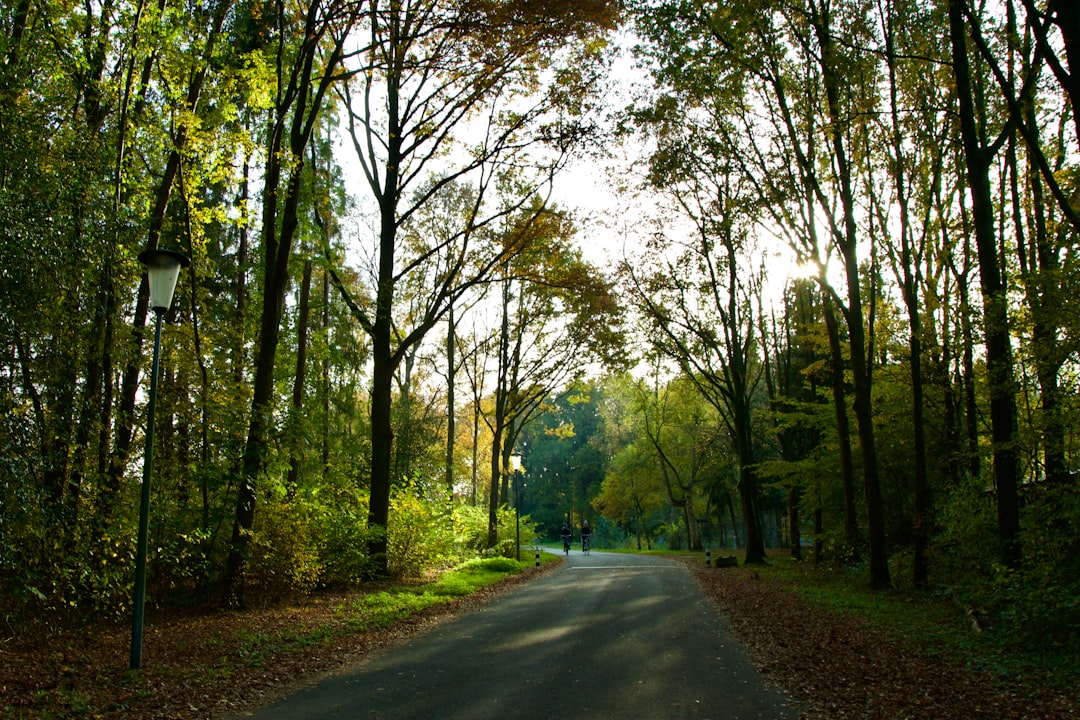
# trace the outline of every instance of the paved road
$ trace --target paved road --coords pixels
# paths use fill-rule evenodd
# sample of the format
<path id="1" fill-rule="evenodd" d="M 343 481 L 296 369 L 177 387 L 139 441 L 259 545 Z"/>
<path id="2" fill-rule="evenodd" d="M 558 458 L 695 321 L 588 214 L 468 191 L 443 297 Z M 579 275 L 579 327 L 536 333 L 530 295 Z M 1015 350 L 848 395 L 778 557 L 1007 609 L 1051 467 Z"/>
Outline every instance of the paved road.
<path id="1" fill-rule="evenodd" d="M 410 639 L 407 644 L 388 649 L 254 714 L 255 720 L 359 720 L 426 719 L 451 720 L 586 718 L 628 720 L 686 718 L 724 720 L 799 717 L 782 696 L 766 688 L 761 677 L 683 566 L 670 560 L 594 552 L 588 557 L 575 550 L 563 567 L 502 596 L 484 608 Z"/>

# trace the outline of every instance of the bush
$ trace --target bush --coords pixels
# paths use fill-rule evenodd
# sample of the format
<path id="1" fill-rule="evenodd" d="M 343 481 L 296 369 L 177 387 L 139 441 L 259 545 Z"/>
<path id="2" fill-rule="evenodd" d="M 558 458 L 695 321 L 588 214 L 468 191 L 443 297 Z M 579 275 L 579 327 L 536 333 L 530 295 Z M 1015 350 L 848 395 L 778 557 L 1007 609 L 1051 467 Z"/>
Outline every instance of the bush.
<path id="1" fill-rule="evenodd" d="M 325 587 L 337 587 L 354 585 L 371 573 L 371 559 L 367 552 L 368 543 L 373 539 L 373 531 L 367 529 L 368 500 L 366 495 L 358 491 L 343 491 L 333 495 L 333 508 L 320 511 L 315 521 L 319 555 L 323 570 L 321 584 Z"/>
<path id="2" fill-rule="evenodd" d="M 499 509 L 497 517 L 498 529 L 497 544 L 490 549 L 487 544 L 488 532 L 488 512 L 486 508 L 458 504 L 454 509 L 455 535 L 455 563 L 479 556 L 513 558 L 517 541 L 517 527 L 515 514 L 512 509 L 504 507 Z M 529 516 L 522 516 L 520 522 L 520 546 L 524 548 L 537 542 L 537 531 Z"/>
<path id="3" fill-rule="evenodd" d="M 1080 539 L 1074 529 L 1080 521 L 1080 488 L 1066 486 L 1029 488 L 1022 520 L 1023 563 L 1019 569 L 1007 568 L 1000 560 L 995 510 L 990 497 L 975 486 L 959 489 L 948 496 L 940 506 L 939 525 L 942 529 L 932 547 L 933 571 L 948 595 L 975 613 L 1002 640 L 1011 644 L 1041 646 L 1049 636 L 1055 644 L 1076 648 L 1080 640 Z"/>
<path id="4" fill-rule="evenodd" d="M 314 589 L 319 583 L 324 572 L 309 511 L 301 505 L 267 503 L 255 528 L 250 535 L 247 584 L 251 591 L 247 595 L 252 598 L 258 597 L 273 603 L 295 592 L 305 593 Z"/>
<path id="5" fill-rule="evenodd" d="M 399 577 L 418 577 L 430 570 L 449 565 L 453 554 L 454 538 L 451 512 L 443 497 L 433 501 L 424 498 L 418 484 L 409 482 L 392 492 L 388 533 L 388 567 L 392 575 Z"/>

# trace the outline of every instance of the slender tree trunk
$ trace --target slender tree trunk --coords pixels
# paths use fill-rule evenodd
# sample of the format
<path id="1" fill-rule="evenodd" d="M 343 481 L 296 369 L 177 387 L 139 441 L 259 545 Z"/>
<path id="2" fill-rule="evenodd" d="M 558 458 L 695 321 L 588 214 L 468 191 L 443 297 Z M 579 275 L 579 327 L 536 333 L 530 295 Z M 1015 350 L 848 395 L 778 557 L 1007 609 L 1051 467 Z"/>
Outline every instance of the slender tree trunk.
<path id="1" fill-rule="evenodd" d="M 447 439 L 445 461 L 445 474 L 448 498 L 453 501 L 454 487 L 454 455 L 456 435 L 456 409 L 455 382 L 456 378 L 455 337 L 456 332 L 453 305 L 448 310 L 448 323 L 446 349 L 447 357 Z"/>
<path id="2" fill-rule="evenodd" d="M 786 494 L 787 508 L 787 519 L 789 527 L 790 553 L 792 557 L 797 560 L 802 560 L 800 522 L 800 508 L 801 496 L 800 489 L 796 486 L 790 486 Z"/>
<path id="3" fill-rule="evenodd" d="M 328 352 L 322 352 L 323 358 L 321 365 L 322 424 L 321 433 L 321 475 L 325 480 L 330 466 L 330 360 Z M 322 274 L 322 320 L 321 325 L 323 342 L 329 345 L 330 311 L 330 274 L 324 270 Z"/>
<path id="4" fill-rule="evenodd" d="M 844 499 L 845 539 L 852 562 L 857 562 L 860 554 L 860 541 L 856 503 L 853 454 L 851 450 L 850 427 L 847 413 L 843 358 L 839 332 L 839 326 L 832 303 L 828 302 L 824 310 L 824 318 L 829 339 L 832 358 L 831 367 L 831 385 L 834 411 L 836 419 L 841 468 L 841 479 Z"/>
<path id="5" fill-rule="evenodd" d="M 1046 479 L 1058 484 L 1066 482 L 1069 476 L 1066 455 L 1066 430 L 1062 420 L 1060 374 L 1062 363 L 1059 335 L 1060 300 L 1057 290 L 1061 270 L 1058 251 L 1050 237 L 1046 214 L 1047 201 L 1044 196 L 1042 175 L 1030 157 L 1026 174 L 1031 194 L 1031 203 L 1023 203 L 1018 186 L 1021 173 L 1016 157 L 1015 144 L 1010 144 L 1009 157 L 1018 252 L 1027 305 L 1032 317 L 1032 333 L 1031 344 L 1040 392 L 1042 443 Z M 1031 132 L 1038 132 L 1033 104 L 1024 100 L 1025 120 Z M 1029 230 L 1024 232 L 1023 207 L 1027 207 Z"/>
<path id="6" fill-rule="evenodd" d="M 894 189 L 899 209 L 900 239 L 899 277 L 908 318 L 914 457 L 914 509 L 912 521 L 913 561 L 913 583 L 919 587 L 925 587 L 928 581 L 928 548 L 930 533 L 930 495 L 928 475 L 924 412 L 924 385 L 922 346 L 922 329 L 919 294 L 917 252 L 913 242 L 913 231 L 911 226 L 906 167 L 898 97 L 897 56 L 894 41 L 895 14 L 887 8 L 883 24 L 886 43 L 886 58 L 889 74 L 889 85 L 893 179 Z M 936 168 L 932 176 L 936 179 L 939 175 Z"/>
<path id="7" fill-rule="evenodd" d="M 734 504 L 730 493 L 727 494 L 727 508 L 730 522 L 732 527 L 733 535 L 733 549 L 737 550 L 740 546 L 740 540 L 737 528 L 737 521 L 734 512 Z"/>
<path id="8" fill-rule="evenodd" d="M 226 606 L 241 607 L 244 603 L 243 577 L 254 520 L 257 482 L 264 470 L 269 440 L 270 421 L 274 410 L 274 373 L 293 245 L 299 226 L 299 211 L 304 173 L 305 153 L 316 122 L 323 108 L 325 95 L 341 60 L 341 45 L 336 45 L 323 66 L 315 68 L 316 49 L 327 28 L 321 18 L 322 3 L 314 2 L 306 8 L 303 50 L 292 67 L 278 66 L 279 81 L 291 84 L 296 94 L 283 96 L 282 104 L 276 106 L 268 137 L 261 226 L 264 270 L 263 296 L 249 427 L 243 455 L 242 474 L 238 491 L 230 552 L 226 561 L 224 599 Z"/>
<path id="9" fill-rule="evenodd" d="M 471 469 L 471 506 L 476 507 L 478 502 L 479 478 L 479 449 L 480 429 L 481 409 L 480 398 L 476 387 L 474 384 L 472 412 L 472 448 L 471 452 L 472 456 Z"/>
<path id="10" fill-rule="evenodd" d="M 871 358 L 868 354 L 857 247 L 857 225 L 852 186 L 853 179 L 844 137 L 847 120 L 841 113 L 839 97 L 840 82 L 829 5 L 811 6 L 811 18 L 821 49 L 820 61 L 830 123 L 829 134 L 840 190 L 843 230 L 836 242 L 843 256 L 847 287 L 847 306 L 844 312 L 849 332 L 850 356 L 854 394 L 854 408 L 863 466 L 863 479 L 869 543 L 870 583 L 873 589 L 886 589 L 891 585 L 885 541 L 883 500 L 881 496 L 871 401 Z"/>
<path id="11" fill-rule="evenodd" d="M 977 400 L 974 349 L 975 344 L 973 323 L 971 319 L 971 307 L 969 288 L 966 272 L 958 275 L 958 290 L 960 295 L 961 329 L 963 346 L 961 360 L 962 371 L 958 379 L 963 389 L 965 422 L 967 471 L 969 477 L 973 479 L 978 478 L 981 473 L 981 455 L 979 447 L 978 411 Z"/>
<path id="12" fill-rule="evenodd" d="M 1017 415 L 1009 333 L 1007 290 L 1003 281 L 994 228 L 994 214 L 989 177 L 991 156 L 979 135 L 971 80 L 963 11 L 965 0 L 949 0 L 949 19 L 954 77 L 957 85 L 960 126 L 972 203 L 972 210 L 983 300 L 986 359 L 989 381 L 991 426 L 993 440 L 994 476 L 997 495 L 998 527 L 1002 561 L 1013 568 L 1020 564 L 1019 484 L 1019 462 L 1015 442 Z"/>
<path id="13" fill-rule="evenodd" d="M 491 479 L 489 501 L 488 547 L 494 547 L 498 541 L 497 513 L 500 499 L 500 478 L 503 437 L 506 419 L 509 388 L 510 358 L 510 324 L 511 280 L 506 276 L 502 285 L 502 313 L 499 339 L 498 368 L 496 382 L 494 423 L 492 427 L 493 435 L 491 463 Z"/>
<path id="14" fill-rule="evenodd" d="M 295 214 L 295 195 L 299 190 L 301 170 L 295 167 L 286 194 L 287 198 L 280 237 L 277 233 L 277 208 L 274 202 L 267 203 L 263 219 L 264 270 L 263 297 L 248 434 L 242 461 L 242 476 L 238 492 L 230 552 L 226 563 L 224 604 L 230 607 L 244 607 L 243 576 L 254 518 L 257 494 L 256 483 L 264 469 L 274 397 L 274 368 L 284 308 L 284 298 L 288 283 L 288 267 L 297 221 L 296 217 L 289 218 L 290 207 Z M 267 195 L 277 195 L 281 170 L 280 162 L 271 162 L 266 181 Z M 302 164 L 302 154 L 296 161 Z"/>
<path id="15" fill-rule="evenodd" d="M 304 263 L 297 318 L 297 345 L 296 372 L 294 377 L 292 395 L 292 411 L 294 428 L 303 422 L 304 388 L 306 377 L 306 366 L 310 309 L 310 292 L 312 276 L 312 262 L 309 257 Z M 291 441 L 290 465 L 286 483 L 286 491 L 289 497 L 293 496 L 298 488 L 303 454 L 301 446 L 300 433 L 295 433 Z"/>

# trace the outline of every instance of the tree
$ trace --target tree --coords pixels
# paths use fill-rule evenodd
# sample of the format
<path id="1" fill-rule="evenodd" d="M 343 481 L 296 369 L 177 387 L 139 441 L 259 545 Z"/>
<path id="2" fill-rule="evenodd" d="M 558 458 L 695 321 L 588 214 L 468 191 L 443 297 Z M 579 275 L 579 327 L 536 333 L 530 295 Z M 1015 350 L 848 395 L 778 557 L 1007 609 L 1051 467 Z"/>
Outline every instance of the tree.
<path id="1" fill-rule="evenodd" d="M 665 493 L 670 506 L 681 511 L 686 526 L 688 547 L 701 550 L 701 543 L 696 505 L 709 485 L 718 482 L 725 468 L 723 446 L 724 427 L 728 422 L 714 406 L 702 397 L 699 380 L 682 375 L 674 377 L 662 385 L 657 372 L 652 379 L 652 387 L 641 381 L 635 389 L 644 437 L 650 445 L 659 467 Z M 753 527 L 755 521 L 743 518 L 746 527 Z"/>
<path id="2" fill-rule="evenodd" d="M 799 482 L 800 472 L 791 470 L 809 460 L 821 444 L 821 431 L 813 419 L 813 408 L 819 404 L 816 378 L 811 371 L 819 359 L 820 351 L 813 343 L 813 331 L 820 322 L 815 316 L 822 306 L 814 302 L 814 283 L 805 279 L 797 279 L 786 287 L 782 316 L 771 316 L 772 329 L 766 328 L 769 321 L 763 309 L 759 309 L 758 318 L 763 349 L 764 379 L 771 409 L 772 421 L 780 451 L 780 458 L 786 467 L 778 474 L 786 481 L 788 521 L 792 557 L 802 560 L 800 507 L 807 490 L 819 489 L 820 478 L 807 482 Z M 854 548 L 854 499 L 849 471 L 844 477 L 846 523 L 845 528 L 849 545 Z M 846 436 L 837 431 L 843 465 L 851 466 L 850 445 Z M 815 532 L 821 533 L 821 503 L 818 497 L 815 512 Z M 820 553 L 820 539 L 815 539 L 815 546 Z"/>
<path id="3" fill-rule="evenodd" d="M 364 20 L 365 48 L 344 98 L 350 134 L 366 185 L 378 206 L 378 245 L 372 256 L 371 300 L 364 304 L 348 298 L 357 321 L 371 337 L 373 357 L 371 422 L 372 440 L 370 528 L 387 528 L 393 451 L 391 395 L 393 373 L 411 347 L 419 342 L 469 288 L 484 281 L 519 248 L 485 244 L 481 229 L 533 201 L 582 135 L 573 119 L 596 76 L 598 53 L 587 37 L 612 26 L 615 5 L 596 1 L 581 9 L 558 3 L 469 2 L 452 6 L 428 0 L 386 4 L 371 3 Z M 449 241 L 431 245 L 419 255 L 404 255 L 397 234 L 404 223 L 449 183 L 471 181 L 477 198 L 474 210 Z M 402 278 L 413 272 L 430 273 L 435 279 L 419 313 L 405 323 L 397 314 L 396 297 Z M 371 549 L 378 573 L 385 572 L 385 532 L 376 532 Z M 566 63 L 555 66 L 546 85 L 543 72 L 552 58 Z M 470 138 L 470 121 L 482 119 L 483 126 Z M 516 166 L 512 178 L 498 169 Z"/>
<path id="4" fill-rule="evenodd" d="M 994 211 L 989 174 L 991 160 L 1001 142 L 986 143 L 986 129 L 978 126 L 964 17 L 965 0 L 949 0 L 949 25 L 954 77 L 956 83 L 960 128 L 972 205 L 972 216 L 979 263 L 980 285 L 983 301 L 985 344 L 990 393 L 990 413 L 993 441 L 993 470 L 997 497 L 998 525 L 1002 560 L 1013 567 L 1020 560 L 1019 478 L 1020 470 L 1016 444 L 1017 416 L 1009 326 L 1007 290 L 1002 274 L 994 223 Z"/>
<path id="5" fill-rule="evenodd" d="M 872 412 L 872 360 L 864 301 L 863 252 L 856 205 L 857 169 L 849 146 L 873 103 L 875 68 L 866 47 L 867 27 L 860 3 L 821 3 L 812 0 L 794 6 L 767 2 L 748 8 L 701 2 L 676 2 L 641 5 L 638 14 L 639 35 L 649 42 L 642 50 L 656 66 L 655 77 L 663 92 L 641 116 L 673 128 L 686 121 L 687 148 L 710 147 L 711 155 L 728 158 L 731 172 L 741 174 L 761 199 L 771 232 L 781 232 L 801 259 L 818 264 L 821 288 L 832 295 L 846 322 L 869 539 L 871 586 L 885 589 L 890 583 Z M 842 264 L 844 287 L 837 291 L 825 270 L 834 254 Z"/>
<path id="6" fill-rule="evenodd" d="M 275 402 L 274 373 L 292 250 L 300 219 L 300 196 L 304 177 L 305 153 L 326 102 L 331 85 L 338 80 L 345 57 L 345 44 L 360 8 L 356 3 L 314 0 L 295 17 L 279 5 L 277 17 L 282 42 L 286 33 L 299 31 L 301 42 L 295 46 L 282 46 L 276 60 L 277 90 L 266 135 L 266 164 L 262 196 L 261 241 L 263 263 L 262 300 L 251 408 L 230 550 L 225 576 L 225 604 L 243 606 L 243 571 L 255 513 L 256 483 L 264 468 L 269 438 L 270 420 Z"/>
<path id="7" fill-rule="evenodd" d="M 640 411 L 636 381 L 628 375 L 617 375 L 605 381 L 605 393 L 600 408 L 602 419 L 601 448 L 607 459 L 601 492 L 593 501 L 594 508 L 609 520 L 627 525 L 635 536 L 638 549 L 651 546 L 651 535 L 647 523 L 648 517 L 661 509 L 667 500 L 667 494 L 661 480 L 663 473 L 659 465 L 659 458 L 641 426 L 646 416 Z"/>
<path id="8" fill-rule="evenodd" d="M 611 284 L 600 270 L 583 261 L 580 251 L 570 244 L 575 231 L 569 217 L 537 208 L 507 228 L 507 243 L 526 248 L 502 269 L 499 327 L 494 339 L 497 350 L 493 413 L 484 417 L 492 436 L 491 483 L 489 498 L 489 545 L 494 545 L 498 536 L 498 506 L 507 501 L 507 487 L 500 485 L 521 429 L 539 414 L 547 398 L 596 363 L 619 364 L 622 343 L 620 313 Z"/>
<path id="9" fill-rule="evenodd" d="M 665 239 L 646 263 L 625 262 L 623 268 L 636 304 L 650 326 L 647 332 L 654 349 L 674 362 L 724 420 L 738 468 L 748 563 L 765 561 L 764 539 L 760 518 L 761 493 L 757 473 L 758 456 L 754 415 L 755 395 L 762 371 L 754 312 L 764 273 L 763 268 L 748 266 L 740 260 L 751 253 L 747 218 L 754 210 L 738 183 L 709 163 L 717 159 L 702 153 L 692 156 L 664 146 L 662 139 L 652 178 L 664 177 L 681 213 L 692 223 L 692 235 L 685 241 Z M 647 278 L 635 267 L 641 263 L 650 268 Z M 684 167 L 674 158 L 688 158 Z"/>

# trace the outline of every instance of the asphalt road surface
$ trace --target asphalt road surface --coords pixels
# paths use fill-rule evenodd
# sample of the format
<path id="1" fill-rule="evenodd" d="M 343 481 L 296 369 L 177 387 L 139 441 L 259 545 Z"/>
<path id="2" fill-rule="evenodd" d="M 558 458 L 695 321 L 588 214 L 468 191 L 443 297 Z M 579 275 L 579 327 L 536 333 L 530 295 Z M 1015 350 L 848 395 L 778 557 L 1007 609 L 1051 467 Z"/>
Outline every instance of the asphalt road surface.
<path id="1" fill-rule="evenodd" d="M 246 716 L 257 720 L 528 719 L 586 718 L 627 720 L 688 718 L 703 719 L 798 718 L 798 711 L 781 695 L 767 687 L 742 648 L 733 640 L 724 622 L 681 564 L 665 559 L 593 552 L 587 557 L 574 550 L 562 568 L 511 591 L 475 612 L 441 625 L 292 694 L 272 706 Z"/>

